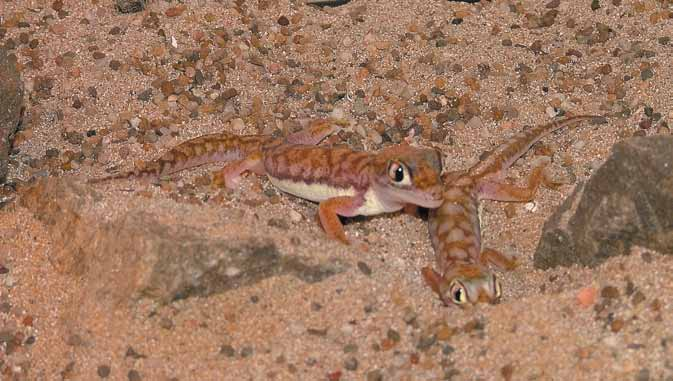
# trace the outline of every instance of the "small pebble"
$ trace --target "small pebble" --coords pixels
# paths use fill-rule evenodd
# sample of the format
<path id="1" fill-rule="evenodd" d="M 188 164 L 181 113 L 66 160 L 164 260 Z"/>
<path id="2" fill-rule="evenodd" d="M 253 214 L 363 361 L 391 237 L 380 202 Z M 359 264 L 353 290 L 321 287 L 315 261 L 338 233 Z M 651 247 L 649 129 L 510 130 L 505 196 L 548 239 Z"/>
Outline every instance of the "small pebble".
<path id="1" fill-rule="evenodd" d="M 387 332 L 387 338 L 394 342 L 398 343 L 401 339 L 400 335 L 396 330 L 390 329 Z"/>
<path id="2" fill-rule="evenodd" d="M 278 24 L 282 26 L 288 26 L 290 22 L 286 16 L 280 16 L 277 21 Z"/>
<path id="3" fill-rule="evenodd" d="M 601 296 L 602 298 L 613 299 L 619 298 L 620 294 L 619 290 L 616 287 L 612 286 L 605 286 L 601 291 Z"/>
<path id="4" fill-rule="evenodd" d="M 220 347 L 220 349 L 219 353 L 227 357 L 234 357 L 236 353 L 235 350 L 231 345 L 225 344 Z"/>
<path id="5" fill-rule="evenodd" d="M 635 306 L 636 306 L 643 302 L 646 298 L 644 294 L 640 291 L 637 291 L 633 294 L 632 299 L 632 305 Z"/>
<path id="6" fill-rule="evenodd" d="M 130 370 L 128 373 L 128 381 L 141 381 L 142 379 L 139 372 L 136 370 Z"/>
<path id="7" fill-rule="evenodd" d="M 253 348 L 249 346 L 246 346 L 242 348 L 240 353 L 241 357 L 245 358 L 250 357 L 253 353 Z"/>
<path id="8" fill-rule="evenodd" d="M 116 6 L 117 10 L 121 13 L 134 13 L 139 12 L 145 9 L 146 0 L 116 0 Z"/>
<path id="9" fill-rule="evenodd" d="M 354 371 L 357 370 L 359 364 L 357 359 L 354 357 L 348 357 L 344 362 L 344 368 L 350 371 Z"/>
<path id="10" fill-rule="evenodd" d="M 422 336 L 416 346 L 416 348 L 422 351 L 424 351 L 428 349 L 436 343 L 436 335 L 432 334 L 427 336 Z"/>
<path id="11" fill-rule="evenodd" d="M 410 307 L 406 307 L 404 311 L 403 320 L 406 324 L 412 324 L 416 320 L 417 316 L 416 312 Z"/>
<path id="12" fill-rule="evenodd" d="M 652 69 L 650 68 L 646 68 L 642 70 L 640 74 L 641 80 L 645 81 L 652 78 L 654 75 L 654 73 Z"/>
<path id="13" fill-rule="evenodd" d="M 106 365 L 99 365 L 97 369 L 97 373 L 100 378 L 106 378 L 110 375 L 111 371 L 111 370 L 110 366 Z"/>
<path id="14" fill-rule="evenodd" d="M 597 291 L 595 287 L 589 286 L 591 287 L 586 287 L 580 290 L 577 295 L 577 300 L 581 307 L 588 307 L 594 304 L 596 300 L 597 295 Z"/>
<path id="15" fill-rule="evenodd" d="M 383 375 L 381 371 L 377 369 L 378 370 L 374 370 L 367 372 L 366 379 L 366 381 L 383 381 Z"/>
<path id="16" fill-rule="evenodd" d="M 625 322 L 623 319 L 619 318 L 613 320 L 610 326 L 612 332 L 617 333 L 621 331 L 625 324 Z"/>
<path id="17" fill-rule="evenodd" d="M 366 263 L 362 261 L 358 261 L 357 264 L 358 269 L 364 274 L 364 275 L 369 276 L 372 274 L 372 270 L 371 269 Z"/>

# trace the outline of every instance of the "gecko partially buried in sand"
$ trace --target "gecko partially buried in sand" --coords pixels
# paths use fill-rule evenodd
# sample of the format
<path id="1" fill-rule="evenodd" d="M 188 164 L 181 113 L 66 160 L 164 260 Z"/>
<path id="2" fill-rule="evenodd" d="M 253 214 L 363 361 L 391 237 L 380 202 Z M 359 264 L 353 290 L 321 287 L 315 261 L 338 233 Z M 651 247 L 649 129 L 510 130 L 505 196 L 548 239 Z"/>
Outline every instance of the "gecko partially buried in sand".
<path id="1" fill-rule="evenodd" d="M 579 122 L 603 119 L 599 116 L 574 116 L 566 119 L 535 127 L 517 134 L 499 146 L 487 157 L 466 171 L 449 173 L 444 176 L 444 187 L 441 206 L 434 210 L 430 210 L 428 223 L 429 231 L 436 258 L 437 270 L 428 266 L 421 270 L 426 282 L 445 304 L 468 305 L 483 302 L 493 303 L 501 297 L 501 285 L 487 265 L 493 265 L 504 270 L 512 270 L 516 265 L 515 260 L 494 249 L 481 247 L 479 208 L 479 202 L 484 199 L 501 201 L 524 202 L 532 200 L 538 188 L 544 179 L 543 172 L 544 166 L 539 166 L 534 169 L 528 180 L 527 186 L 519 187 L 501 182 L 507 169 L 541 139 L 556 130 Z"/>
<path id="2" fill-rule="evenodd" d="M 267 175 L 272 184 L 281 190 L 295 196 L 319 203 L 318 214 L 320 222 L 328 237 L 349 243 L 338 216 L 350 217 L 360 215 L 368 216 L 397 211 L 410 204 L 428 208 L 437 208 L 441 202 L 441 156 L 438 150 L 401 145 L 391 146 L 376 152 L 362 152 L 340 147 L 331 148 L 314 146 L 339 128 L 328 122 L 312 123 L 309 128 L 284 138 L 277 138 L 267 135 L 254 135 L 240 136 L 224 133 L 203 136 L 183 142 L 142 169 L 89 181 L 98 182 L 115 179 L 134 178 L 155 180 L 189 168 L 216 162 L 228 162 L 216 177 L 228 188 L 235 188 L 243 172 L 250 171 L 260 175 Z"/>

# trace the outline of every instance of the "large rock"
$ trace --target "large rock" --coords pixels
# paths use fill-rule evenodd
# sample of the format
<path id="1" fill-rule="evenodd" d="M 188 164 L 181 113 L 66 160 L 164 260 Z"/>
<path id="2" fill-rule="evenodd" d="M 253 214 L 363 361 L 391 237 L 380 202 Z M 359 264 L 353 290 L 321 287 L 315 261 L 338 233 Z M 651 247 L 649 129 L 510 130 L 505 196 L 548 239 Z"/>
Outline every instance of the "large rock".
<path id="1" fill-rule="evenodd" d="M 633 245 L 645 247 L 667 254 L 673 254 L 673 136 L 653 136 L 644 138 L 633 138 L 614 146 L 612 155 L 608 159 L 585 184 L 578 185 L 576 190 L 558 209 L 544 225 L 542 236 L 534 257 L 534 265 L 541 269 L 578 264 L 594 267 L 612 256 L 628 254 Z"/>
<path id="2" fill-rule="evenodd" d="M 316 282 L 343 270 L 344 266 L 338 261 L 315 257 L 306 258 L 282 254 L 271 239 L 264 238 L 264 233 L 251 227 L 247 233 L 239 231 L 216 236 L 206 233 L 204 227 L 180 223 L 174 224 L 163 222 L 161 217 L 130 206 L 128 211 L 105 220 L 101 196 L 92 187 L 70 180 L 47 178 L 20 192 L 20 204 L 33 212 L 35 216 L 47 226 L 55 237 L 53 250 L 49 260 L 60 273 L 83 279 L 90 293 L 87 297 L 100 299 L 114 304 L 146 298 L 162 303 L 195 295 L 206 296 L 252 284 L 271 276 L 289 274 L 307 282 Z M 183 213 L 203 213 L 203 206 L 186 205 Z"/>
<path id="3" fill-rule="evenodd" d="M 7 170 L 7 163 L 10 146 L 10 139 L 18 127 L 22 112 L 23 98 L 23 84 L 16 66 L 16 62 L 14 58 L 10 58 L 4 48 L 0 48 L 0 184 L 6 180 Z"/>

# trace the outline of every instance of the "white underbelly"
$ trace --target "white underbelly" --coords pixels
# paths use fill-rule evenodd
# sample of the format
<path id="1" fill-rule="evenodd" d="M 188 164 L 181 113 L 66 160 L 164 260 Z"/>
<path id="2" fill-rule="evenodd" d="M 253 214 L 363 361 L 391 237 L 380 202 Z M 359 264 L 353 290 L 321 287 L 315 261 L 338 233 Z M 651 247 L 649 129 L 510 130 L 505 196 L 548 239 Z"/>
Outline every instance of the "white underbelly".
<path id="1" fill-rule="evenodd" d="M 361 215 L 368 216 L 375 215 L 392 212 L 400 210 L 403 206 L 402 204 L 386 202 L 384 202 L 376 192 L 370 189 L 364 194 L 364 201 L 362 205 L 355 211 L 355 215 Z"/>
<path id="2" fill-rule="evenodd" d="M 287 193 L 315 202 L 320 202 L 332 198 L 342 196 L 355 196 L 356 192 L 354 188 L 340 188 L 324 184 L 317 183 L 313 184 L 309 184 L 299 181 L 283 180 L 271 176 L 267 176 L 274 186 Z"/>

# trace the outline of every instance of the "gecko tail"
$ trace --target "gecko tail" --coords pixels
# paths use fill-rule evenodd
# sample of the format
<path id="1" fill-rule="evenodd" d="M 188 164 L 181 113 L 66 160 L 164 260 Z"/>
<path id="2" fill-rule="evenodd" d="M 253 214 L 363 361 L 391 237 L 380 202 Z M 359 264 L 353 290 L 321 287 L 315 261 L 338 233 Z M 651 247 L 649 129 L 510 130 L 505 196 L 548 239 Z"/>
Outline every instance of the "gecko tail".
<path id="1" fill-rule="evenodd" d="M 132 171 L 124 172 L 107 176 L 96 178 L 88 179 L 86 183 L 93 184 L 98 184 L 110 181 L 126 179 L 124 180 L 140 180 L 148 182 L 157 182 L 160 178 L 159 174 L 155 171 L 149 170 L 134 170 Z"/>

